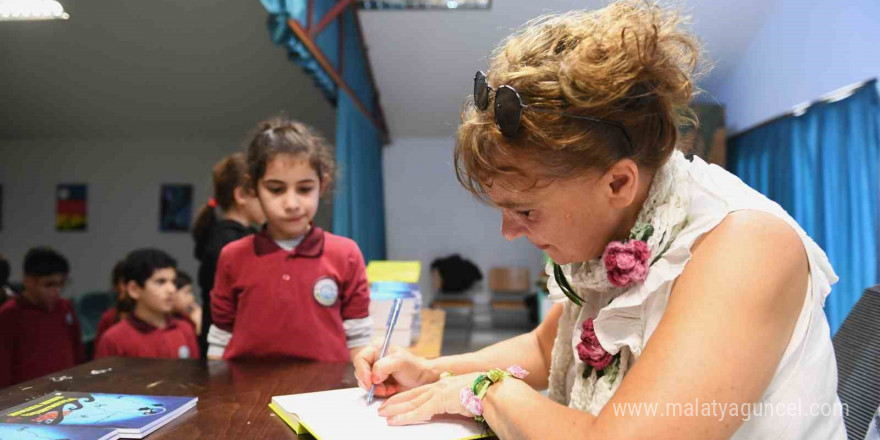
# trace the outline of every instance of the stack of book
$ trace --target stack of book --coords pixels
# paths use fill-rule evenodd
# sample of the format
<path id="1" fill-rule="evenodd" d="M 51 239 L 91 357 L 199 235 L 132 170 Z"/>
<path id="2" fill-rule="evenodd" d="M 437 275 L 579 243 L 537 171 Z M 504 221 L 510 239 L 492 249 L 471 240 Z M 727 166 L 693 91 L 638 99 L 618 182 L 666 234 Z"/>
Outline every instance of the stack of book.
<path id="1" fill-rule="evenodd" d="M 414 344 L 420 337 L 422 297 L 418 284 L 421 268 L 420 262 L 414 261 L 371 261 L 367 267 L 367 276 L 370 283 L 371 294 L 370 313 L 374 325 L 373 338 L 381 341 L 384 337 L 388 318 L 395 298 L 403 299 L 401 312 L 391 339 L 391 344 L 404 347 L 408 347 Z"/>
<path id="2" fill-rule="evenodd" d="M 421 295 L 418 285 L 398 282 L 375 282 L 370 285 L 371 289 L 370 314 L 373 321 L 373 337 L 380 340 L 384 337 L 387 323 L 387 319 L 390 314 L 394 299 L 398 298 L 402 299 L 401 311 L 391 338 L 391 344 L 408 348 L 418 340 L 421 324 Z"/>
<path id="3" fill-rule="evenodd" d="M 120 438 L 141 439 L 195 406 L 198 399 L 194 397 L 154 396 L 73 392 L 64 391 L 51 393 L 0 412 L 0 439 L 20 439 L 31 438 L 83 440 L 112 440 Z"/>

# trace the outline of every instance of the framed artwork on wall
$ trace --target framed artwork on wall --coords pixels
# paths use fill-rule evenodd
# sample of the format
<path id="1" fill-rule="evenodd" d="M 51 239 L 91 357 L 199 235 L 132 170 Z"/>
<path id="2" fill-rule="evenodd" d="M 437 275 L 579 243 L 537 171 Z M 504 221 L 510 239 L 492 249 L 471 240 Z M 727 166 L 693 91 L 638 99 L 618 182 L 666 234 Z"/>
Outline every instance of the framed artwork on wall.
<path id="1" fill-rule="evenodd" d="M 165 232 L 187 232 L 190 228 L 192 216 L 192 204 L 193 186 L 189 184 L 162 184 L 160 192 L 160 231 Z"/>
<path id="2" fill-rule="evenodd" d="M 55 222 L 56 230 L 61 232 L 84 231 L 87 229 L 87 184 L 58 184 L 56 188 L 56 217 Z"/>

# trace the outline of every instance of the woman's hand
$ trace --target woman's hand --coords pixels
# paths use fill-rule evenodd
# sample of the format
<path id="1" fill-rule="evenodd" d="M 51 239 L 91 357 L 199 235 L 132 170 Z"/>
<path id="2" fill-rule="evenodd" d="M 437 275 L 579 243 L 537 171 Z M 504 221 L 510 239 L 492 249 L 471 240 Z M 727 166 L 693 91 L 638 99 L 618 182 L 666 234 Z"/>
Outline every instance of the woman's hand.
<path id="1" fill-rule="evenodd" d="M 461 404 L 460 395 L 462 388 L 472 386 L 479 373 L 472 373 L 467 375 L 447 377 L 430 384 L 421 386 L 393 396 L 381 404 L 378 410 L 379 415 L 387 418 L 388 425 L 405 425 L 418 423 L 426 421 L 438 414 L 454 414 L 469 417 L 474 417 Z"/>
<path id="2" fill-rule="evenodd" d="M 372 344 L 359 352 L 353 361 L 355 369 L 355 376 L 361 388 L 368 390 L 372 384 L 376 384 L 374 394 L 378 397 L 387 397 L 403 391 L 436 381 L 439 377 L 439 372 L 434 371 L 426 359 L 415 356 L 405 349 L 395 346 L 389 346 L 385 357 L 378 359 L 381 348 Z"/>

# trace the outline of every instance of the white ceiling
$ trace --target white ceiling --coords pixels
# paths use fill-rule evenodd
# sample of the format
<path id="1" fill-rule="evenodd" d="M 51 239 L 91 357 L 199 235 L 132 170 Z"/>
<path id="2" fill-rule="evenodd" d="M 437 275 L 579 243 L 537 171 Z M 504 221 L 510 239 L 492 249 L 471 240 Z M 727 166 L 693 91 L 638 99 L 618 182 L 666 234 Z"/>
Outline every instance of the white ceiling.
<path id="1" fill-rule="evenodd" d="M 243 139 L 255 121 L 280 110 L 314 125 L 333 138 L 334 112 L 312 81 L 298 66 L 288 61 L 284 50 L 271 43 L 265 27 L 266 12 L 257 0 L 209 0 L 129 2 L 110 0 L 65 0 L 71 19 L 63 22 L 0 23 L 0 138 L 194 137 Z M 392 137 L 446 137 L 454 134 L 462 102 L 471 89 L 473 72 L 487 66 L 487 57 L 494 45 L 514 28 L 542 13 L 580 8 L 596 8 L 605 3 L 597 0 L 494 0 L 490 11 L 361 11 L 361 17 L 373 67 Z M 719 66 L 704 86 L 710 90 L 736 62 L 777 0 L 684 0 L 695 17 L 695 30 L 704 40 Z"/>
<path id="2" fill-rule="evenodd" d="M 458 114 L 464 99 L 471 92 L 473 72 L 486 69 L 489 55 L 495 44 L 521 24 L 544 13 L 582 8 L 591 9 L 607 4 L 603 1 L 545 0 L 494 0 L 490 11 L 362 11 L 360 15 L 366 41 L 385 113 L 392 137 L 445 137 L 453 135 L 459 120 Z M 711 94 L 747 48 L 753 36 L 761 29 L 765 18 L 776 4 L 776 0 L 685 0 L 685 11 L 693 16 L 694 31 L 703 40 L 716 67 L 701 85 Z"/>
<path id="3" fill-rule="evenodd" d="M 0 149 L 3 139 L 38 138 L 155 138 L 201 138 L 225 140 L 230 146 L 242 142 L 258 121 L 281 110 L 312 125 L 332 139 L 335 131 L 335 111 L 307 74 L 287 59 L 286 50 L 271 43 L 266 27 L 266 11 L 258 0 L 161 0 L 139 1 L 99 0 L 61 0 L 71 19 L 62 21 L 0 22 Z"/>

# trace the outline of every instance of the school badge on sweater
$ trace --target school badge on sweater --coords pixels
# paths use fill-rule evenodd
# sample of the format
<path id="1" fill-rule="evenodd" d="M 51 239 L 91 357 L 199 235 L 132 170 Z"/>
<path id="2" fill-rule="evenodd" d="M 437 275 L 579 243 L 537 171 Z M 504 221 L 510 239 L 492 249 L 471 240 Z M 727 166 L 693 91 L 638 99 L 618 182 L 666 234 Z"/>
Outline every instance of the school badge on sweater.
<path id="1" fill-rule="evenodd" d="M 313 295 L 316 301 L 323 306 L 329 307 L 335 304 L 338 298 L 338 287 L 335 281 L 330 278 L 320 278 L 315 284 L 313 290 Z"/>

